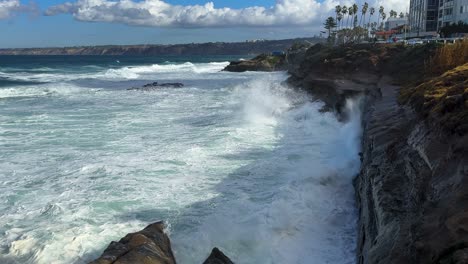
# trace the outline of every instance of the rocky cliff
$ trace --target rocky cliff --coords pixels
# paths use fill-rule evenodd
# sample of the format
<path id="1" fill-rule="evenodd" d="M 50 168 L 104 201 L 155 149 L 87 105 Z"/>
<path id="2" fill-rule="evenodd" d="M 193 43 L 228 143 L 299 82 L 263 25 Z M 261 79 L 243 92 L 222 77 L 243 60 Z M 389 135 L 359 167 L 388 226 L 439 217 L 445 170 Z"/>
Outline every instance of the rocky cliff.
<path id="1" fill-rule="evenodd" d="M 440 75 L 427 74 L 427 64 L 438 48 L 433 46 L 406 47 L 393 45 L 371 46 L 359 46 L 332 48 L 317 45 L 313 47 L 290 50 L 287 57 L 291 76 L 288 82 L 294 86 L 309 92 L 326 103 L 326 110 L 334 110 L 339 113 L 345 98 L 359 94 L 365 95 L 361 173 L 355 179 L 356 196 L 359 209 L 359 236 L 357 250 L 357 262 L 365 264 L 410 263 L 468 263 L 468 138 L 467 134 L 468 114 L 468 63 Z"/>

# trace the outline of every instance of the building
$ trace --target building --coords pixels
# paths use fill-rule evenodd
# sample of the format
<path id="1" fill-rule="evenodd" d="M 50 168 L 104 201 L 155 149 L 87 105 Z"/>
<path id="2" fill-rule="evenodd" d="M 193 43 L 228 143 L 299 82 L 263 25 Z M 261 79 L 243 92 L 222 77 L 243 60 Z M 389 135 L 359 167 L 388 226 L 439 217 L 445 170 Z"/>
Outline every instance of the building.
<path id="1" fill-rule="evenodd" d="M 418 36 L 437 35 L 437 31 L 441 28 L 450 24 L 457 23 L 460 21 L 468 23 L 468 0 L 410 0 L 409 25 L 411 36 Z"/>
<path id="2" fill-rule="evenodd" d="M 443 27 L 454 23 L 458 23 L 460 21 L 468 23 L 468 0 L 439 0 L 438 24 L 439 29 Z"/>
<path id="3" fill-rule="evenodd" d="M 412 36 L 417 36 L 436 35 L 438 27 L 438 20 L 439 0 L 410 0 L 410 4 L 409 21 L 410 32 Z M 452 0 L 450 1 L 456 1 Z"/>
<path id="4" fill-rule="evenodd" d="M 391 29 L 397 28 L 401 26 L 405 25 L 408 23 L 408 19 L 406 18 L 398 18 L 400 17 L 395 18 L 391 17 L 386 20 L 385 23 L 384 27 L 386 31 L 393 30 Z"/>

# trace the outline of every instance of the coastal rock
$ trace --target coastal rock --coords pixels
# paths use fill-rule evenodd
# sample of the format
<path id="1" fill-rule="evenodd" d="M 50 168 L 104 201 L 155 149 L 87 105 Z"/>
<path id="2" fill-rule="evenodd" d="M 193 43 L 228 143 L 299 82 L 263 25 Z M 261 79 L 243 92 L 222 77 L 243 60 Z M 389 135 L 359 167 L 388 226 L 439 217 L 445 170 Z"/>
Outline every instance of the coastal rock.
<path id="1" fill-rule="evenodd" d="M 172 250 L 170 241 L 164 230 L 164 226 L 163 222 L 157 222 L 148 226 L 144 229 L 138 232 L 128 234 L 118 242 L 112 242 L 104 252 L 98 259 L 91 262 L 89 264 L 175 264 L 176 262 Z"/>
<path id="2" fill-rule="evenodd" d="M 399 88 L 390 84 L 388 80 L 379 83 L 382 94 L 367 111 L 363 140 L 363 160 L 361 172 L 355 181 L 360 220 L 359 221 L 358 264 L 429 263 L 468 263 L 468 172 L 468 137 L 466 130 L 447 128 L 447 124 L 431 121 L 431 117 L 418 114 L 412 107 L 399 105 L 396 98 Z"/>
<path id="3" fill-rule="evenodd" d="M 163 222 L 158 222 L 151 224 L 144 229 L 138 232 L 128 234 L 118 242 L 112 241 L 99 258 L 89 263 L 90 264 L 175 264 L 176 262 L 171 246 L 169 237 L 165 234 L 164 229 L 165 226 Z M 202 264 L 234 264 L 223 252 L 221 252 L 218 248 L 214 248 L 208 258 Z"/>
<path id="4" fill-rule="evenodd" d="M 288 67 L 290 75 L 287 83 L 311 93 L 314 98 L 324 101 L 329 110 L 339 110 L 346 98 L 354 95 L 352 91 L 365 95 L 363 118 L 364 131 L 361 156 L 362 162 L 361 172 L 354 181 L 359 212 L 357 257 L 358 264 L 430 263 L 437 264 L 468 263 L 468 141 L 467 116 L 468 97 L 466 92 L 468 65 L 463 65 L 440 76 L 425 81 L 425 63 L 434 53 L 436 46 L 407 47 L 400 45 L 333 47 L 317 45 L 305 50 L 298 50 L 296 58 L 290 60 L 295 64 Z M 404 84 L 403 89 L 394 83 Z"/>
<path id="5" fill-rule="evenodd" d="M 214 248 L 211 253 L 209 257 L 202 263 L 205 264 L 234 264 L 226 255 L 217 248 Z"/>
<path id="6" fill-rule="evenodd" d="M 152 82 L 154 83 L 149 83 L 142 86 L 143 87 L 136 87 L 126 89 L 128 90 L 149 91 L 151 91 L 163 88 L 181 88 L 185 85 L 181 83 L 163 83 L 159 84 L 158 82 Z"/>
<path id="7" fill-rule="evenodd" d="M 270 55 L 262 54 L 250 60 L 236 61 L 232 62 L 227 66 L 225 67 L 224 71 L 236 72 L 255 71 L 263 71 L 270 72 L 275 71 L 286 70 L 287 64 L 286 65 L 285 55 Z"/>

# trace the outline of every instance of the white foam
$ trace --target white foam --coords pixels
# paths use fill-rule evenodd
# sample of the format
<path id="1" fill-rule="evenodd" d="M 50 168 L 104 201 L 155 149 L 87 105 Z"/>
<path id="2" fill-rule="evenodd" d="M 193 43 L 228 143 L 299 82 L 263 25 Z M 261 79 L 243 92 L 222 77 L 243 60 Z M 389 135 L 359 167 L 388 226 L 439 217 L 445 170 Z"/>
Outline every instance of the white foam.
<path id="1" fill-rule="evenodd" d="M 95 93 L 63 83 L 55 83 L 47 86 L 59 95 L 69 92 L 58 100 L 53 96 L 43 96 L 40 103 L 32 105 L 26 100 L 0 101 L 7 108 L 0 108 L 0 197 L 0 234 L 6 234 L 0 240 L 0 262 L 41 263 L 84 263 L 96 257 L 111 241 L 144 227 L 152 221 L 165 220 L 169 222 L 171 238 L 179 263 L 201 263 L 212 247 L 219 246 L 237 263 L 354 263 L 355 217 L 352 178 L 359 168 L 360 114 L 357 101 L 349 101 L 350 121 L 342 124 L 330 113 L 319 113 L 320 104 L 308 102 L 308 97 L 279 85 L 285 77 L 285 73 L 238 73 L 239 79 L 233 79 L 229 85 L 207 89 L 168 89 L 145 94 L 121 91 Z M 214 73 L 225 64 L 205 64 L 206 73 L 194 73 L 195 64 L 181 64 L 177 71 L 204 76 L 211 75 L 225 77 L 227 73 Z M 43 95 L 44 84 L 12 92 L 30 96 Z M 140 76 L 154 70 L 153 65 L 148 68 L 124 69 Z"/>
<path id="2" fill-rule="evenodd" d="M 67 83 L 47 83 L 49 84 L 34 85 L 20 86 L 16 86 L 8 88 L 0 88 L 0 98 L 29 97 L 45 96 L 64 95 L 69 95 L 83 93 L 93 93 L 97 91 L 97 89 L 92 89 L 79 87 L 79 86 Z"/>

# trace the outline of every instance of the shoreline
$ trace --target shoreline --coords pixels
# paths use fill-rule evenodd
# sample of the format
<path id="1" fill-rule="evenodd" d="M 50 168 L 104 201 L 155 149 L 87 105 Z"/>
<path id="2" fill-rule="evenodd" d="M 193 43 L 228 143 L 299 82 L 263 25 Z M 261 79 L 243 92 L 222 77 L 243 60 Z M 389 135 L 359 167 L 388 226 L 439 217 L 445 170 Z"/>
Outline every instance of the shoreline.
<path id="1" fill-rule="evenodd" d="M 391 46 L 359 50 L 360 47 L 332 50 L 318 45 L 291 51 L 286 55 L 290 77 L 286 82 L 291 88 L 305 91 L 326 104 L 321 111 L 334 112 L 339 120 L 347 120 L 343 108 L 348 98 L 364 95 L 365 100 L 362 113 L 361 165 L 360 172 L 353 180 L 358 214 L 356 250 L 356 263 L 363 264 L 421 263 L 468 263 L 468 243 L 466 235 L 468 214 L 464 211 L 468 206 L 468 153 L 468 136 L 460 129 L 458 133 L 448 130 L 444 122 L 431 122 L 448 112 L 433 113 L 426 117 L 411 103 L 401 103 L 401 97 L 412 87 L 421 87 L 410 81 L 421 77 L 407 71 L 412 68 L 423 68 L 421 57 L 430 56 L 423 51 L 432 47 L 421 47 L 421 55 L 413 56 L 411 61 L 403 65 L 398 64 L 401 57 L 392 58 L 388 53 L 409 52 L 401 47 Z M 458 114 L 460 103 L 466 102 L 468 96 L 464 92 L 458 97 L 445 95 L 446 99 L 441 104 L 449 110 L 448 114 Z M 437 78 L 449 78 L 462 74 L 455 82 L 464 81 L 463 76 L 468 73 L 468 66 L 452 73 L 420 80 L 423 86 Z M 368 56 L 356 55 L 368 51 Z M 402 83 L 406 81 L 412 84 L 406 87 Z M 419 61 L 415 67 L 410 64 Z"/>

